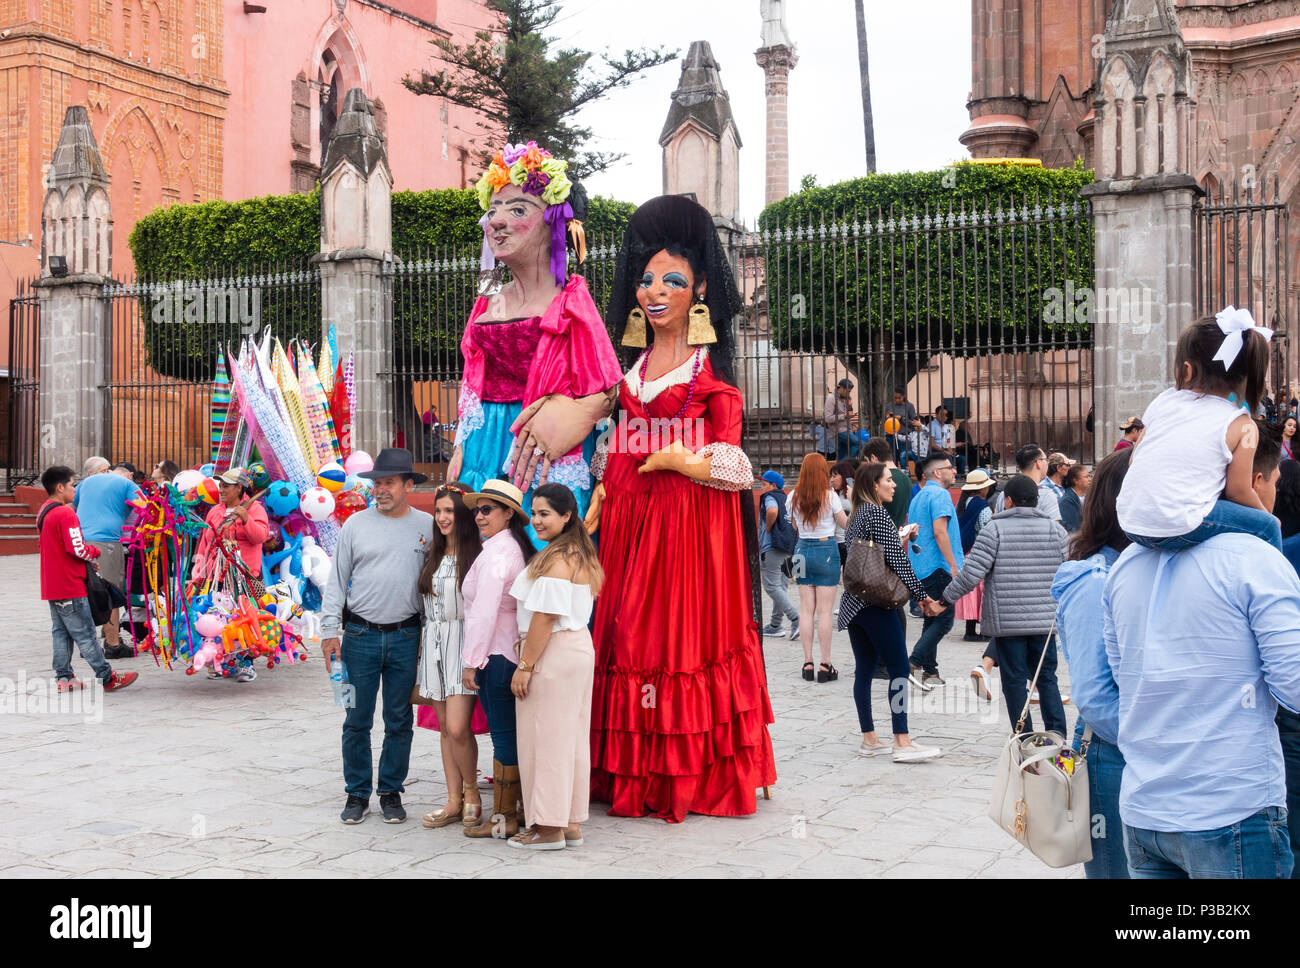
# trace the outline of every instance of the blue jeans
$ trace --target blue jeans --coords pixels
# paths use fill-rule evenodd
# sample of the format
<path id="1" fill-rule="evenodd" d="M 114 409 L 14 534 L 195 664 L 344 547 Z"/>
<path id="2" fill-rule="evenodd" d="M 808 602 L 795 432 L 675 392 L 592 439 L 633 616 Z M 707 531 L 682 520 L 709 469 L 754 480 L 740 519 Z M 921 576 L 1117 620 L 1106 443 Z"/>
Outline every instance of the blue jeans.
<path id="1" fill-rule="evenodd" d="M 937 650 L 939 641 L 950 631 L 954 623 L 954 609 L 949 607 L 937 616 L 928 616 L 924 618 L 921 635 L 913 649 L 910 659 L 912 665 L 920 666 L 927 674 L 938 675 Z M 943 592 L 952 580 L 951 574 L 946 569 L 938 569 L 921 580 L 927 594 L 942 603 Z"/>
<path id="2" fill-rule="evenodd" d="M 53 671 L 58 680 L 70 680 L 74 678 L 72 666 L 72 646 L 75 641 L 81 655 L 101 682 L 107 683 L 112 675 L 112 671 L 100 648 L 87 597 L 49 602 L 52 626 L 53 648 Z"/>
<path id="3" fill-rule="evenodd" d="M 1155 832 L 1126 825 L 1123 830 L 1131 877 L 1146 879 L 1288 879 L 1293 873 L 1293 856 L 1289 840 L 1286 808 L 1274 806 L 1265 809 L 1232 825 L 1208 831 L 1184 832 Z"/>
<path id="4" fill-rule="evenodd" d="M 998 661 L 1001 671 L 1001 686 L 1013 730 L 1027 699 L 1029 681 L 1037 667 L 1046 645 L 1047 651 L 1037 683 L 1045 729 L 1066 736 L 1068 727 L 1056 676 L 1057 652 L 1055 638 L 1048 644 L 1046 634 L 1033 636 L 995 636 Z M 1032 714 L 1026 714 L 1024 731 L 1033 731 Z"/>
<path id="5" fill-rule="evenodd" d="M 1215 503 L 1214 507 L 1198 527 L 1183 535 L 1155 538 L 1133 534 L 1126 535 L 1133 541 L 1145 547 L 1168 551 L 1179 551 L 1195 546 L 1218 534 L 1227 533 L 1241 533 L 1255 536 L 1271 544 L 1281 552 L 1281 533 L 1279 520 L 1270 513 L 1221 499 Z"/>
<path id="6" fill-rule="evenodd" d="M 908 734 L 907 711 L 909 666 L 903 630 L 897 610 L 866 606 L 849 622 L 848 631 L 856 665 L 853 692 L 861 732 L 874 731 L 871 709 L 871 687 L 878 660 L 885 662 L 889 675 L 888 693 L 892 732 L 896 734 Z"/>
<path id="7" fill-rule="evenodd" d="M 1290 842 L 1293 854 L 1300 857 L 1300 716 L 1280 707 L 1276 718 L 1285 764 L 1288 816 L 1295 819 L 1290 822 Z M 1292 873 L 1292 878 L 1300 878 L 1300 867 Z"/>
<path id="8" fill-rule="evenodd" d="M 476 681 L 479 689 L 478 696 L 486 715 L 493 746 L 494 759 L 504 766 L 514 767 L 518 765 L 515 698 L 511 690 L 511 680 L 518 666 L 501 655 L 492 655 L 484 668 L 477 670 Z"/>
<path id="9" fill-rule="evenodd" d="M 1125 762 L 1121 750 L 1094 734 L 1090 742 L 1086 758 L 1089 776 L 1091 841 L 1093 858 L 1084 864 L 1086 879 L 1128 879 L 1129 875 L 1119 808 L 1120 789 Z M 1085 722 L 1080 718 L 1077 722 L 1073 747 L 1076 751 L 1080 748 Z"/>
<path id="10" fill-rule="evenodd" d="M 342 735 L 343 770 L 348 794 L 368 799 L 372 791 L 372 750 L 371 733 L 378 694 L 382 686 L 384 735 L 378 774 L 378 793 L 404 793 L 404 782 L 408 774 L 414 722 L 410 696 L 416 680 L 421 630 L 418 626 L 380 633 L 349 622 L 344 628 L 341 655 L 352 691 L 352 702 L 346 709 Z"/>
<path id="11" fill-rule="evenodd" d="M 836 452 L 836 460 L 840 461 L 848 459 L 851 454 L 851 440 L 849 432 L 841 432 L 837 434 L 836 441 L 837 445 Z"/>

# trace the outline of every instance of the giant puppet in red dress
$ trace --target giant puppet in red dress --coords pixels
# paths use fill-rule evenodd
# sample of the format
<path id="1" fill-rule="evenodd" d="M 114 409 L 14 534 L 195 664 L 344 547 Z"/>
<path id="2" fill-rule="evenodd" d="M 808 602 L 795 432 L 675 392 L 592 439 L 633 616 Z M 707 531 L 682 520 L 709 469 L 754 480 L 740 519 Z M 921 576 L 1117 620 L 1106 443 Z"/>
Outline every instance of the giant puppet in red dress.
<path id="1" fill-rule="evenodd" d="M 599 552 L 607 583 L 596 607 L 594 625 L 596 660 L 592 723 L 592 794 L 621 816 L 653 815 L 677 823 L 689 812 L 733 816 L 756 812 L 756 790 L 775 781 L 774 756 L 767 725 L 773 721 L 755 612 L 756 529 L 751 498 L 753 469 L 740 447 L 743 401 L 732 379 L 730 321 L 741 308 L 734 281 L 707 211 L 683 196 L 663 196 L 642 206 L 633 216 L 621 251 L 608 318 L 627 322 L 622 345 L 648 348 L 637 356 L 620 387 L 620 411 L 592 465 L 601 479 L 587 523 L 599 529 Z"/>

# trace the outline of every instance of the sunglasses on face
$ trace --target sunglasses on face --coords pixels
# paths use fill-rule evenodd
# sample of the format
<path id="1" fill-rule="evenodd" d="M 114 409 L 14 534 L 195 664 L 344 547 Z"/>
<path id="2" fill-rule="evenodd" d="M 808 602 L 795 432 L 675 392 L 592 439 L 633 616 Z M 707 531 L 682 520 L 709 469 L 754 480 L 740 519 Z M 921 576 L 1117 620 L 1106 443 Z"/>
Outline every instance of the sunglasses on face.
<path id="1" fill-rule="evenodd" d="M 500 509 L 500 506 L 492 504 L 480 503 L 475 508 L 473 513 L 476 516 L 489 514 L 491 511 Z"/>

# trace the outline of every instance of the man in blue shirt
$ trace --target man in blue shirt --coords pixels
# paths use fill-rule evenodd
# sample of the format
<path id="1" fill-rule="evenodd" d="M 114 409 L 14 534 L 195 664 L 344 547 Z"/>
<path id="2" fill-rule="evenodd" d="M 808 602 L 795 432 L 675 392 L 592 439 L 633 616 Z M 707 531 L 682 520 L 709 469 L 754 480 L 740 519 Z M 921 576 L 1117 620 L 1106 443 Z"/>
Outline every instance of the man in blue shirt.
<path id="1" fill-rule="evenodd" d="M 788 524 L 784 478 L 776 470 L 768 470 L 755 483 L 755 496 L 758 501 L 760 568 L 763 589 L 772 600 L 773 607 L 769 624 L 760 632 L 765 636 L 783 637 L 787 634 L 782 627 L 783 619 L 788 617 L 791 623 L 790 640 L 799 639 L 799 611 L 789 597 L 789 579 L 781 568 L 790 556 L 788 552 L 773 545 L 772 530 L 780 523 Z"/>
<path id="2" fill-rule="evenodd" d="M 125 475 L 110 472 L 110 465 L 106 459 L 96 456 L 84 462 L 82 479 L 77 486 L 73 503 L 82 527 L 83 538 L 100 551 L 99 570 L 101 578 L 122 590 L 125 586 L 125 558 L 120 540 L 125 522 L 134 509 L 129 502 L 142 495 L 140 488 Z M 115 608 L 103 628 L 105 656 L 111 659 L 131 658 L 135 655 L 134 648 L 122 645 Z"/>
<path id="3" fill-rule="evenodd" d="M 1300 578 L 1276 549 L 1250 535 L 1225 533 L 1178 553 L 1131 546 L 1120 555 L 1107 578 L 1102 600 L 1107 658 L 1119 689 L 1118 741 L 1126 763 L 1119 802 L 1130 872 L 1134 878 L 1286 878 L 1292 875 L 1294 861 L 1287 828 L 1285 760 L 1275 719 L 1279 707 L 1300 711 Z M 1278 443 L 1263 433 L 1255 457 L 1253 486 L 1265 508 L 1272 508 L 1278 476 Z"/>
<path id="4" fill-rule="evenodd" d="M 930 598 L 940 602 L 948 583 L 959 574 L 964 562 L 959 525 L 953 500 L 949 492 L 955 481 L 954 467 L 946 456 L 936 455 L 923 461 L 920 468 L 924 484 L 913 499 L 909 508 L 909 522 L 918 526 L 918 535 L 909 545 L 909 561 Z M 911 681 L 926 690 L 945 684 L 937 669 L 937 646 L 954 624 L 954 611 L 946 608 L 940 614 L 925 616 L 921 634 L 911 654 Z"/>

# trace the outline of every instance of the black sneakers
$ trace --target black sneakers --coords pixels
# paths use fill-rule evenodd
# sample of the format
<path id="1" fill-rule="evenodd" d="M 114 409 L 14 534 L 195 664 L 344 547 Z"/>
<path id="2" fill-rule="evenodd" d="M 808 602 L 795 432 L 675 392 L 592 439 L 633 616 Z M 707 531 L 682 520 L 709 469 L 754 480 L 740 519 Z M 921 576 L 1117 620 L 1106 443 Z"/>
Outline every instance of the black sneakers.
<path id="1" fill-rule="evenodd" d="M 340 815 L 340 820 L 346 824 L 357 824 L 363 821 L 369 812 L 368 805 L 368 798 L 363 798 L 349 794 L 345 807 Z"/>
<path id="2" fill-rule="evenodd" d="M 401 803 L 400 794 L 395 792 L 380 795 L 380 805 L 383 815 L 384 822 L 391 824 L 402 823 L 406 821 L 407 815 Z"/>

